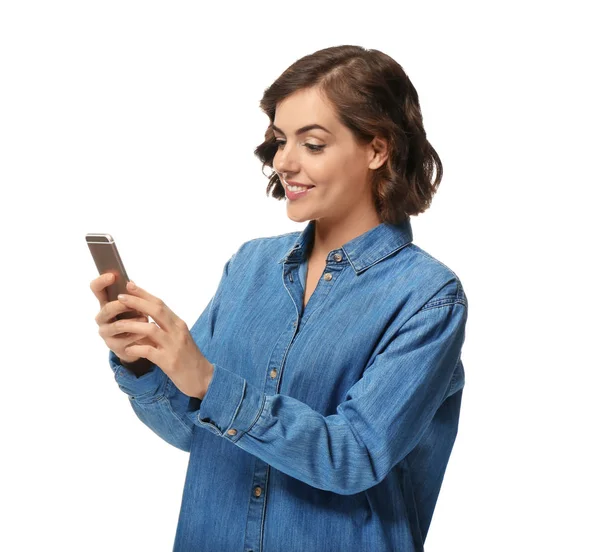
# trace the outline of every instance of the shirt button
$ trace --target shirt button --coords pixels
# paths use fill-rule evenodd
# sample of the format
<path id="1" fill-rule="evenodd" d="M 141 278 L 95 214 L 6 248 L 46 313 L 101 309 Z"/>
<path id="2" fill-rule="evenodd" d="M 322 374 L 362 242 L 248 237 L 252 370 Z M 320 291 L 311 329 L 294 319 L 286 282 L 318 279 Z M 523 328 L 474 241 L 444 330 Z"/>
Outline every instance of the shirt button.
<path id="1" fill-rule="evenodd" d="M 295 328 L 297 326 L 297 322 L 295 322 L 297 321 L 293 322 L 292 326 Z"/>
<path id="2" fill-rule="evenodd" d="M 327 281 L 329 281 L 333 278 L 332 277 L 331 273 L 327 273 L 324 275 L 324 279 Z"/>
<path id="3" fill-rule="evenodd" d="M 254 490 L 254 494 L 256 497 L 260 497 L 262 493 L 262 492 L 261 488 L 257 486 Z"/>
<path id="4" fill-rule="evenodd" d="M 228 435 L 232 435 L 232 436 L 237 434 L 237 430 L 233 429 L 229 429 L 227 432 Z"/>
<path id="5" fill-rule="evenodd" d="M 340 262 L 342 259 L 342 255 L 338 253 L 336 253 L 335 255 L 334 253 L 334 258 L 336 262 Z"/>
<path id="6" fill-rule="evenodd" d="M 273 379 L 275 378 L 277 374 L 277 370 L 276 369 L 272 369 L 270 373 L 270 377 Z"/>

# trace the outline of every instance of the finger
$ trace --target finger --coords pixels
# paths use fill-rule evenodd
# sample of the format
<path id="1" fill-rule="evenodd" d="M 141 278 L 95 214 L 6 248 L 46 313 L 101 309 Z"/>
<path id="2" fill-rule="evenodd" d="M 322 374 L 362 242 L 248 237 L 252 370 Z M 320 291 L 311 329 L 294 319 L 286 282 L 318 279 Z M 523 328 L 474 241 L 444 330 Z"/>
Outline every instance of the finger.
<path id="1" fill-rule="evenodd" d="M 133 282 L 134 281 L 129 281 L 126 285 L 127 293 L 137 296 L 152 302 L 159 303 L 162 301 L 159 298 L 151 294 L 146 290 Z"/>
<path id="2" fill-rule="evenodd" d="M 99 326 L 104 325 L 110 323 L 113 318 L 118 314 L 126 311 L 125 306 L 122 302 L 118 301 L 112 301 L 105 304 L 98 313 L 95 318 L 96 322 Z"/>
<path id="3" fill-rule="evenodd" d="M 136 318 L 127 319 L 123 319 L 126 320 L 135 321 L 135 322 L 148 324 L 148 318 L 146 317 L 134 317 Z M 115 334 L 123 336 L 131 334 L 131 330 L 127 329 L 123 334 Z M 104 325 L 104 327 L 109 328 L 109 332 L 112 327 L 112 323 L 109 323 Z M 142 338 L 145 336 L 139 335 L 138 334 L 138 338 Z"/>
<path id="4" fill-rule="evenodd" d="M 150 338 L 144 335 L 131 333 L 131 332 L 115 333 L 115 330 L 112 324 L 104 324 L 99 326 L 98 333 L 112 349 L 113 344 L 118 347 L 122 347 L 138 341 L 146 341 Z M 147 324 L 149 324 L 147 320 L 143 318 L 130 319 L 135 320 Z"/>
<path id="5" fill-rule="evenodd" d="M 112 336 L 124 333 L 136 334 L 142 337 L 147 337 L 155 344 L 164 349 L 168 343 L 167 337 L 165 332 L 155 324 L 144 322 L 136 322 L 132 320 L 122 319 L 124 320 L 119 320 L 109 325 L 111 329 L 107 331 L 107 335 Z"/>
<path id="6" fill-rule="evenodd" d="M 113 337 L 109 337 L 105 338 L 105 342 L 109 348 L 114 351 L 116 350 L 123 351 L 127 347 L 133 344 L 153 344 L 146 337 L 133 334 L 123 334 Z"/>
<path id="7" fill-rule="evenodd" d="M 90 287 L 95 296 L 98 300 L 102 308 L 108 301 L 106 289 L 110 284 L 114 282 L 114 275 L 111 273 L 106 273 L 101 275 L 90 283 Z"/>
<path id="8" fill-rule="evenodd" d="M 153 296 L 138 286 L 132 291 L 129 282 L 128 287 L 132 294 L 123 294 L 119 295 L 119 300 L 129 307 L 153 318 L 158 324 L 163 329 L 169 333 L 177 330 L 179 319 L 171 309 L 161 300 Z"/>
<path id="9" fill-rule="evenodd" d="M 96 316 L 96 321 L 98 325 L 107 324 L 114 320 L 116 316 L 124 312 L 131 311 L 135 311 L 120 301 L 116 300 L 106 303 L 104 306 Z M 147 320 L 143 313 L 138 313 L 139 317 L 143 317 Z"/>
<path id="10" fill-rule="evenodd" d="M 152 344 L 152 342 L 146 337 L 134 334 L 126 334 L 129 336 L 121 339 L 121 347 L 127 347 L 134 344 Z"/>
<path id="11" fill-rule="evenodd" d="M 112 322 L 119 315 L 125 312 L 130 312 L 134 313 L 138 317 L 144 317 L 147 321 L 148 317 L 142 313 L 118 300 L 116 300 L 111 302 L 106 305 L 107 313 L 107 323 Z"/>
<path id="12" fill-rule="evenodd" d="M 150 345 L 131 344 L 125 348 L 125 352 L 129 355 L 136 357 L 141 357 L 147 359 L 158 366 L 162 365 L 161 364 L 162 353 L 156 348 Z"/>

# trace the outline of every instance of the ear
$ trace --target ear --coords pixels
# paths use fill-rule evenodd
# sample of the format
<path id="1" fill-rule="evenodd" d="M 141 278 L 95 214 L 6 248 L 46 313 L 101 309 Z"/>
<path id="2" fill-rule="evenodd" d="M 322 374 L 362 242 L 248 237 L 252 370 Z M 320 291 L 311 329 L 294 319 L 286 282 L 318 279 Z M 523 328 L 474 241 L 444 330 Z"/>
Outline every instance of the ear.
<path id="1" fill-rule="evenodd" d="M 369 165 L 370 169 L 374 170 L 382 166 L 386 161 L 389 155 L 389 147 L 387 141 L 384 139 L 379 137 L 375 137 L 372 141 L 370 145 L 371 148 L 369 153 L 371 157 Z"/>

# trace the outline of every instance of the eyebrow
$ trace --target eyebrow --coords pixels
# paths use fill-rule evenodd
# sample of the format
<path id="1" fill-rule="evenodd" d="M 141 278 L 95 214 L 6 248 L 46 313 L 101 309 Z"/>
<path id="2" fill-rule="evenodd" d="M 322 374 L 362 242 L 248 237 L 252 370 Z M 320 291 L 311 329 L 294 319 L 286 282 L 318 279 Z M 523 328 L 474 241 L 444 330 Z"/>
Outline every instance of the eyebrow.
<path id="1" fill-rule="evenodd" d="M 331 132 L 324 127 L 318 124 L 310 124 L 303 127 L 302 127 L 295 132 L 295 135 L 300 135 L 313 129 L 320 129 L 330 134 L 332 134 Z M 284 135 L 286 134 L 283 131 L 273 124 L 272 129 L 277 131 Z"/>

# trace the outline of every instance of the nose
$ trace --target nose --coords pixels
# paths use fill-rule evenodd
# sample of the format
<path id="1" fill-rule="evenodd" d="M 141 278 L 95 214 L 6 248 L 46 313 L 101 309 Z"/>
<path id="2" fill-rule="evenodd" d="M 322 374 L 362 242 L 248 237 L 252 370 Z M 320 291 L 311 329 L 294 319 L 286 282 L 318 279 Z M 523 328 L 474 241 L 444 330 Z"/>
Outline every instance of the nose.
<path id="1" fill-rule="evenodd" d="M 287 145 L 282 149 L 279 149 L 275 154 L 273 165 L 274 169 L 278 172 L 281 178 L 285 174 L 290 175 L 298 172 L 298 164 L 294 156 L 290 155 L 292 148 Z"/>

